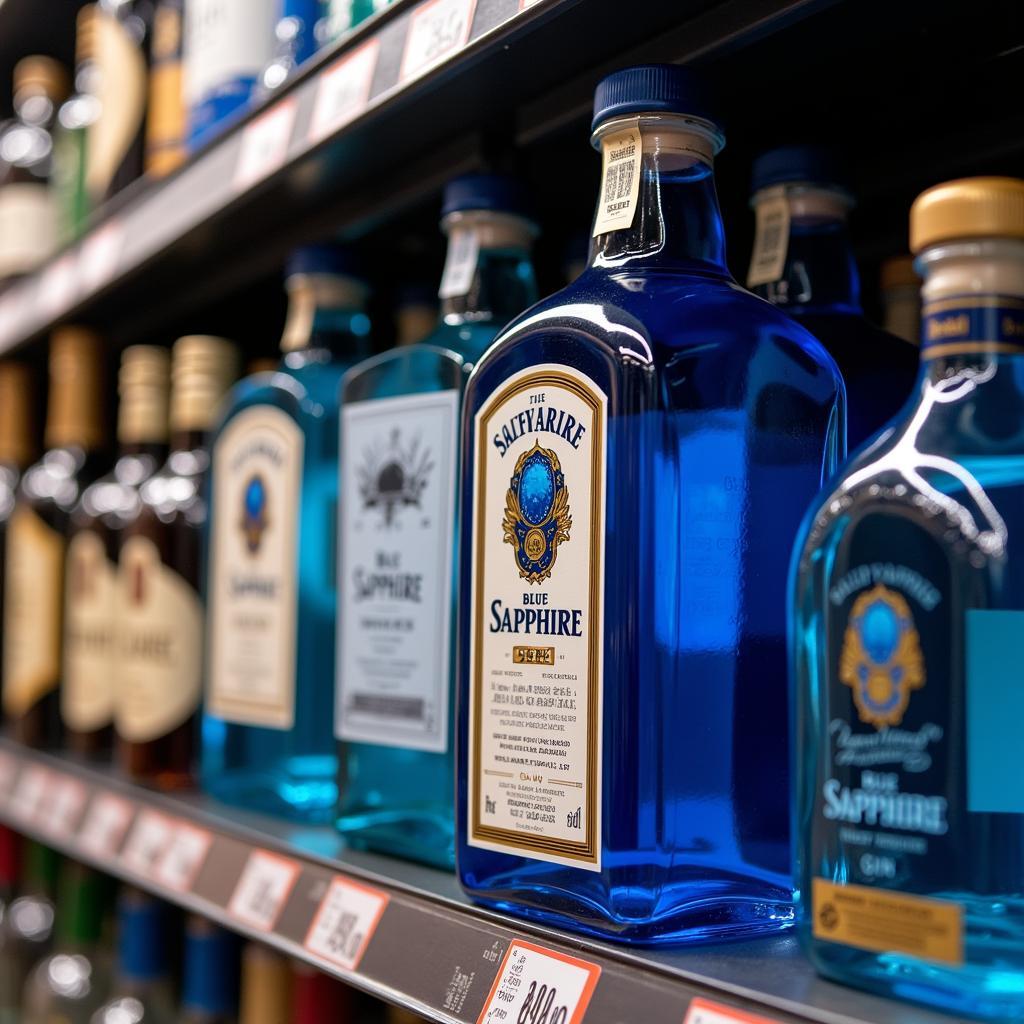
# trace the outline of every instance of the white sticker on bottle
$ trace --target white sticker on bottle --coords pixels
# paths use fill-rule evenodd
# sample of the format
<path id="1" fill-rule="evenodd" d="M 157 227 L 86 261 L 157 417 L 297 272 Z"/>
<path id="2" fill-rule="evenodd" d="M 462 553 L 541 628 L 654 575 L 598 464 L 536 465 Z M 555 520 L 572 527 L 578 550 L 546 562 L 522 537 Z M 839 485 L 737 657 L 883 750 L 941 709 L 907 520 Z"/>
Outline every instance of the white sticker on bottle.
<path id="1" fill-rule="evenodd" d="M 476 230 L 471 228 L 453 231 L 449 241 L 445 265 L 439 288 L 438 297 L 442 300 L 465 296 L 470 290 L 476 273 L 479 255 L 479 236 Z"/>
<path id="2" fill-rule="evenodd" d="M 587 961 L 550 950 L 530 942 L 515 940 L 510 944 L 477 1024 L 509 1024 L 516 1021 L 542 1021 L 581 1024 L 601 973 L 600 967 Z"/>
<path id="3" fill-rule="evenodd" d="M 173 822 L 171 837 L 163 855 L 155 865 L 154 876 L 155 880 L 169 888 L 181 892 L 190 891 L 212 845 L 212 835 L 207 831 L 182 822 Z"/>
<path id="4" fill-rule="evenodd" d="M 627 229 L 632 226 L 637 207 L 642 161 L 642 139 L 638 122 L 634 123 L 601 139 L 603 163 L 602 168 L 601 189 L 593 232 L 594 237 L 608 232 Z"/>
<path id="5" fill-rule="evenodd" d="M 309 952 L 341 967 L 346 970 L 356 970 L 390 899 L 386 893 L 342 878 L 334 878 L 319 907 L 306 938 L 305 947 Z"/>
<path id="6" fill-rule="evenodd" d="M 778 1024 L 772 1019 L 699 998 L 692 1000 L 688 1008 L 684 1024 Z"/>
<path id="7" fill-rule="evenodd" d="M 11 791 L 18 769 L 18 763 L 15 757 L 9 754 L 5 751 L 0 750 L 0 802 L 9 799 Z"/>
<path id="8" fill-rule="evenodd" d="M 415 9 L 409 19 L 406 41 L 399 77 L 400 82 L 405 83 L 424 74 L 438 64 L 452 57 L 467 43 L 471 29 L 476 0 L 426 0 Z"/>
<path id="9" fill-rule="evenodd" d="M 49 782 L 50 794 L 43 813 L 42 827 L 53 837 L 60 839 L 70 836 L 77 828 L 84 810 L 88 792 L 86 786 L 68 775 L 53 773 Z"/>
<path id="10" fill-rule="evenodd" d="M 329 135 L 339 131 L 363 112 L 367 106 L 380 46 L 378 38 L 374 38 L 353 52 L 345 55 L 320 74 L 319 83 L 308 135 L 310 143 L 316 143 Z"/>
<path id="11" fill-rule="evenodd" d="M 42 767 L 30 764 L 24 767 L 18 779 L 8 808 L 11 815 L 17 822 L 28 825 L 35 824 L 48 798 L 51 773 Z"/>
<path id="12" fill-rule="evenodd" d="M 172 820 L 154 811 L 144 809 L 138 815 L 129 834 L 120 858 L 124 865 L 139 875 L 149 879 L 154 877 L 157 864 L 169 848 L 174 832 Z"/>
<path id="13" fill-rule="evenodd" d="M 786 262 L 790 225 L 790 212 L 784 186 L 761 191 L 757 197 L 755 205 L 755 238 L 746 284 L 750 288 L 779 281 L 782 277 Z"/>
<path id="14" fill-rule="evenodd" d="M 234 188 L 239 191 L 245 190 L 277 170 L 285 162 L 296 113 L 296 101 L 292 99 L 280 102 L 246 126 L 242 133 L 234 178 Z"/>
<path id="15" fill-rule="evenodd" d="M 258 849 L 250 853 L 228 905 L 228 912 L 244 924 L 265 931 L 272 931 L 300 874 L 300 866 L 295 862 Z"/>
<path id="16" fill-rule="evenodd" d="M 83 850 L 101 858 L 113 856 L 120 845 L 131 821 L 134 809 L 131 803 L 111 793 L 99 793 L 94 796 L 87 811 L 77 840 Z"/>

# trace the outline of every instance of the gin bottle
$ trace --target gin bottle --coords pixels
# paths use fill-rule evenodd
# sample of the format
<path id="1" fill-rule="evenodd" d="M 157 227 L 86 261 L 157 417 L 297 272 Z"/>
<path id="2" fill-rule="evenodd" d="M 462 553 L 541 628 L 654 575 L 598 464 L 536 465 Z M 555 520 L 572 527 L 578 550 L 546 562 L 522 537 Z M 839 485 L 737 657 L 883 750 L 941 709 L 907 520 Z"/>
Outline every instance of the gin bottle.
<path id="1" fill-rule="evenodd" d="M 885 994 L 927 1002 L 960 1015 L 1019 1020 L 1024 1000 L 1024 784 L 1020 761 L 1024 698 L 1020 677 L 1024 592 L 1024 180 L 977 177 L 936 186 L 919 196 L 911 211 L 911 246 L 924 279 L 921 362 L 914 404 L 851 463 L 816 504 L 795 550 L 791 638 L 795 701 L 796 772 L 795 819 L 798 926 L 801 938 L 819 972 Z"/>
<path id="2" fill-rule="evenodd" d="M 348 253 L 327 247 L 306 247 L 293 254 L 287 270 L 289 306 L 279 370 L 246 378 L 231 391 L 212 440 L 208 559 L 206 571 L 208 667 L 202 742 L 202 782 L 207 791 L 226 801 L 306 821 L 330 821 L 337 802 L 337 759 L 333 731 L 334 636 L 336 605 L 335 557 L 338 483 L 338 389 L 343 372 L 368 355 L 370 322 L 364 310 L 367 288 L 355 275 Z"/>
<path id="3" fill-rule="evenodd" d="M 446 189 L 441 222 L 449 240 L 448 258 L 440 289 L 441 318 L 434 332 L 419 343 L 401 346 L 358 365 L 345 376 L 342 389 L 337 735 L 342 742 L 339 827 L 352 843 L 451 868 L 454 862 L 453 671 L 455 584 L 453 563 L 458 524 L 454 506 L 461 397 L 467 376 L 499 330 L 536 298 L 529 249 L 534 232 L 517 181 L 479 173 L 454 180 Z"/>
<path id="4" fill-rule="evenodd" d="M 597 87 L 592 136 L 605 161 L 589 268 L 569 287 L 535 306 L 505 329 L 473 370 L 464 403 L 460 590 L 459 869 L 462 884 L 476 900 L 545 922 L 630 941 L 711 939 L 780 929 L 792 921 L 789 854 L 785 588 L 788 551 L 804 510 L 842 453 L 843 403 L 839 372 L 822 347 L 793 320 L 741 289 L 728 274 L 712 161 L 724 141 L 694 81 L 678 66 L 642 66 L 611 75 Z"/>

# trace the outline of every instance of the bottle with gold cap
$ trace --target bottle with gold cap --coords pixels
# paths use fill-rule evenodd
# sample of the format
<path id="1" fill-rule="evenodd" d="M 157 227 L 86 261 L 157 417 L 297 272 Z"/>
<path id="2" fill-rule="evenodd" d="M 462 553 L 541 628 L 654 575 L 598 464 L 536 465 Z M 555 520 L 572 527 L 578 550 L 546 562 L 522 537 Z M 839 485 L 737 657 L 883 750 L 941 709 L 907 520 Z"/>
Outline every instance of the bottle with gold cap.
<path id="1" fill-rule="evenodd" d="M 890 995 L 919 1000 L 962 1015 L 1018 1020 L 1024 991 L 1024 774 L 1020 770 L 1020 738 L 1024 728 L 1024 692 L 1020 670 L 1024 628 L 1024 180 L 976 177 L 939 185 L 919 195 L 911 211 L 911 246 L 924 281 L 921 363 L 915 403 L 833 481 L 809 516 L 795 552 L 791 628 L 796 756 L 795 828 L 798 930 L 817 969 L 830 977 Z"/>
<path id="2" fill-rule="evenodd" d="M 6 535 L 2 700 L 4 713 L 19 740 L 35 747 L 58 742 L 61 727 L 57 692 L 61 673 L 66 539 L 71 513 L 85 488 L 97 478 L 103 466 L 106 436 L 102 395 L 102 344 L 100 338 L 88 328 L 67 326 L 54 330 L 50 345 L 50 389 L 42 458 L 24 473 Z"/>
<path id="3" fill-rule="evenodd" d="M 186 154 L 186 113 L 183 89 L 183 69 L 182 56 L 184 25 L 184 0 L 157 0 L 153 20 L 150 73 L 149 78 L 149 104 L 146 127 L 145 170 L 149 176 L 161 177 L 171 172 L 184 161 Z"/>
<path id="4" fill-rule="evenodd" d="M 57 222 L 55 204 L 48 188 L 52 165 L 52 132 L 58 106 L 67 94 L 68 76 L 62 65 L 48 57 L 32 56 L 20 60 L 14 69 L 14 104 L 16 117 L 0 134 L 0 281 L 28 273 L 49 256 L 57 244 Z"/>
<path id="5" fill-rule="evenodd" d="M 914 261 L 911 254 L 892 256 L 882 263 L 879 280 L 883 311 L 883 327 L 892 334 L 915 345 L 919 343 L 920 327 L 920 292 L 921 280 L 914 267 Z"/>
<path id="6" fill-rule="evenodd" d="M 170 790 L 193 784 L 196 723 L 202 692 L 203 612 L 199 590 L 201 534 L 207 517 L 204 484 L 210 458 L 205 442 L 221 399 L 237 377 L 239 354 L 233 343 L 213 336 L 190 336 L 179 339 L 173 347 L 170 420 L 172 449 L 165 465 L 141 486 L 138 501 L 124 524 L 118 570 L 119 644 L 114 715 L 120 766 L 132 777 Z"/>
<path id="7" fill-rule="evenodd" d="M 290 1020 L 293 997 L 293 974 L 290 962 L 286 957 L 263 945 L 249 942 L 243 949 L 241 957 L 241 976 L 238 1024 L 279 1024 Z"/>
<path id="8" fill-rule="evenodd" d="M 85 489 L 71 516 L 66 565 L 61 711 L 69 748 L 79 754 L 92 755 L 109 751 L 112 731 L 116 673 L 121 662 L 120 639 L 121 609 L 116 584 L 119 551 L 125 524 L 138 514 L 140 486 L 159 468 L 166 454 L 168 429 L 169 352 L 160 346 L 136 345 L 123 351 L 119 375 L 118 456 L 112 469 Z"/>

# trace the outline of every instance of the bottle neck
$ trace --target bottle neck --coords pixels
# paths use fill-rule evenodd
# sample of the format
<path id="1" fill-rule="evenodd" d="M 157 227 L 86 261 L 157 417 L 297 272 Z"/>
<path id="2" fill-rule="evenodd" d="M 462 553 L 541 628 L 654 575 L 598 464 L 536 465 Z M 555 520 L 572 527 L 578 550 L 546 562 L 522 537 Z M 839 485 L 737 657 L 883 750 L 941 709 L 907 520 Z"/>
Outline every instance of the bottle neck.
<path id="1" fill-rule="evenodd" d="M 352 278 L 322 274 L 298 274 L 289 278 L 287 285 L 289 296 L 288 313 L 280 347 L 290 363 L 293 357 L 318 359 L 336 355 L 359 355 L 369 351 L 370 322 L 364 310 L 367 294 L 366 285 Z"/>
<path id="2" fill-rule="evenodd" d="M 603 185 L 594 224 L 595 243 L 592 247 L 591 266 L 609 268 L 634 267 L 641 263 L 646 267 L 727 277 L 724 230 L 714 182 L 713 157 L 722 141 L 713 126 L 674 115 L 652 115 L 612 119 L 599 126 L 591 141 L 602 150 L 604 161 Z M 619 183 L 614 197 L 607 194 L 613 174 Z M 617 208 L 610 217 L 609 206 Z"/>
<path id="3" fill-rule="evenodd" d="M 761 236 L 761 225 L 769 222 L 763 217 L 769 206 L 782 213 L 782 224 L 788 224 L 784 261 L 778 279 L 754 285 L 753 290 L 768 301 L 796 315 L 863 315 L 860 300 L 860 283 L 847 228 L 847 217 L 851 204 L 850 199 L 839 191 L 795 184 L 764 189 L 755 195 L 753 205 L 758 218 L 759 236 L 755 242 L 755 257 L 761 243 L 768 244 Z"/>

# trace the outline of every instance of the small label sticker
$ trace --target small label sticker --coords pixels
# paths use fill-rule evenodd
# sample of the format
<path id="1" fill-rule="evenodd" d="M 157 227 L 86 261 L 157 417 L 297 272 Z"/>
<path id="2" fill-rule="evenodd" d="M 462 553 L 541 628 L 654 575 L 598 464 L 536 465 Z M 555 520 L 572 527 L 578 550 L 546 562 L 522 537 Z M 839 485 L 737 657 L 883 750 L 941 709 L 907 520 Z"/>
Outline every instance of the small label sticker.
<path id="1" fill-rule="evenodd" d="M 460 50 L 468 41 L 477 0 L 428 0 L 415 9 L 410 17 L 399 77 L 400 82 L 405 83 L 422 75 Z"/>
<path id="2" fill-rule="evenodd" d="M 182 822 L 175 822 L 173 828 L 173 833 L 164 853 L 155 866 L 154 878 L 160 883 L 179 892 L 190 891 L 205 860 L 212 842 L 212 836 L 208 831 L 194 827 Z"/>
<path id="3" fill-rule="evenodd" d="M 683 1024 L 778 1024 L 773 1019 L 743 1011 L 724 1005 L 700 998 L 691 1001 Z"/>
<path id="4" fill-rule="evenodd" d="M 638 121 L 628 127 L 607 136 L 601 140 L 603 161 L 601 193 L 593 231 L 595 237 L 610 231 L 627 229 L 632 226 L 638 200 L 642 154 L 642 141 Z"/>
<path id="5" fill-rule="evenodd" d="M 479 236 L 475 229 L 455 231 L 449 242 L 445 265 L 439 289 L 438 296 L 442 300 L 466 295 L 471 288 L 477 266 L 479 254 Z"/>
<path id="6" fill-rule="evenodd" d="M 334 878 L 320 905 L 306 938 L 305 946 L 308 951 L 348 970 L 356 970 L 390 898 L 385 893 L 342 878 Z"/>
<path id="7" fill-rule="evenodd" d="M 53 836 L 59 838 L 68 836 L 76 830 L 84 810 L 87 797 L 87 789 L 83 784 L 70 776 L 54 773 L 48 784 L 51 793 L 44 806 L 42 827 Z"/>
<path id="8" fill-rule="evenodd" d="M 270 174 L 283 164 L 286 157 L 296 113 L 296 101 L 292 99 L 278 104 L 249 124 L 243 131 L 234 177 L 234 187 L 240 191 L 250 187 Z"/>
<path id="9" fill-rule="evenodd" d="M 783 274 L 787 253 L 790 222 L 789 204 L 782 186 L 776 189 L 767 190 L 758 197 L 755 209 L 755 238 L 746 285 L 750 288 L 780 280 Z"/>
<path id="10" fill-rule="evenodd" d="M 563 1024 L 581 1024 L 602 970 L 597 965 L 520 940 L 511 942 L 477 1024 L 506 1024 L 511 1021 L 557 1021 Z"/>
<path id="11" fill-rule="evenodd" d="M 241 922 L 264 931 L 270 931 L 274 926 L 300 873 L 300 866 L 293 861 L 259 850 L 251 852 L 236 886 L 228 907 L 229 912 Z"/>
<path id="12" fill-rule="evenodd" d="M 78 264 L 74 254 L 66 254 L 44 270 L 40 282 L 36 300 L 44 314 L 52 316 L 67 309 L 72 303 L 76 295 L 78 284 Z"/>
<path id="13" fill-rule="evenodd" d="M 100 793 L 94 797 L 87 811 L 79 836 L 79 845 L 86 851 L 97 857 L 112 857 L 120 844 L 130 823 L 134 808 L 131 803 L 110 793 Z"/>
<path id="14" fill-rule="evenodd" d="M 379 52 L 379 40 L 375 37 L 365 45 L 338 60 L 334 65 L 321 74 L 308 135 L 309 141 L 315 143 L 338 131 L 361 114 L 368 103 L 373 76 Z"/>
<path id="15" fill-rule="evenodd" d="M 0 751 L 0 801 L 7 800 L 10 796 L 12 786 L 14 782 L 18 766 L 16 758 L 4 751 Z"/>
<path id="16" fill-rule="evenodd" d="M 124 230 L 118 221 L 111 221 L 86 238 L 82 245 L 79 258 L 79 273 L 84 289 L 91 292 L 99 289 L 114 277 L 123 246 Z"/>
<path id="17" fill-rule="evenodd" d="M 168 849 L 174 833 L 174 825 L 170 819 L 154 811 L 143 810 L 136 819 L 121 854 L 122 863 L 137 874 L 147 878 L 154 878 L 157 865 Z"/>
<path id="18" fill-rule="evenodd" d="M 50 772 L 36 765 L 28 765 L 23 769 L 15 787 L 9 806 L 9 811 L 14 818 L 23 823 L 33 823 L 43 808 L 48 796 Z"/>

